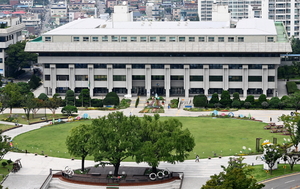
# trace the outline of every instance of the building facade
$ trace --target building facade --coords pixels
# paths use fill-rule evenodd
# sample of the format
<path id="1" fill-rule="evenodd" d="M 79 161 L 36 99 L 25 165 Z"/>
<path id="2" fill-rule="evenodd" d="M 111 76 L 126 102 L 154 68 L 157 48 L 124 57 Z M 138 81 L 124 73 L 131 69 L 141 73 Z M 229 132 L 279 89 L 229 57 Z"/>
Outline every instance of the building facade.
<path id="1" fill-rule="evenodd" d="M 78 93 L 85 88 L 89 88 L 91 96 L 101 96 L 112 90 L 120 95 L 132 95 L 149 96 L 155 94 L 167 96 L 183 96 L 187 97 L 199 94 L 209 95 L 227 90 L 231 93 L 238 92 L 244 96 L 251 94 L 265 94 L 270 96 L 275 94 L 277 89 L 277 69 L 280 63 L 280 54 L 291 52 L 291 48 L 282 23 L 275 23 L 271 20 L 257 19 L 248 19 L 240 20 L 235 27 L 231 28 L 229 22 L 154 22 L 150 21 L 138 22 L 114 22 L 97 19 L 80 19 L 72 22 L 44 34 L 39 38 L 27 43 L 25 51 L 39 53 L 38 62 L 44 64 L 44 85 L 46 94 L 51 95 L 55 93 L 64 94 L 69 88 Z"/>

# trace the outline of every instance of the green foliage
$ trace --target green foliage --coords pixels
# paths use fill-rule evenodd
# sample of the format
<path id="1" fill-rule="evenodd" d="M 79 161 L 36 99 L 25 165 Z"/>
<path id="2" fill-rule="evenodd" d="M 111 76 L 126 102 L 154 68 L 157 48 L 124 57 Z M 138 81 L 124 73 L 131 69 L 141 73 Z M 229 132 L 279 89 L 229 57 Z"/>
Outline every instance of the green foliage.
<path id="1" fill-rule="evenodd" d="M 86 156 L 90 153 L 91 149 L 89 146 L 89 142 L 92 134 L 90 125 L 81 125 L 73 128 L 72 129 L 69 136 L 67 136 L 66 141 L 67 148 L 70 154 L 77 157 L 81 157 L 82 161 L 81 168 L 82 171 L 84 171 L 84 163 Z"/>
<path id="2" fill-rule="evenodd" d="M 1 163 L 3 167 L 5 167 L 9 164 L 8 163 L 4 161 Z"/>
<path id="3" fill-rule="evenodd" d="M 82 89 L 79 96 L 79 100 L 80 100 L 82 104 L 81 103 L 82 107 L 89 107 L 90 105 L 91 100 L 90 93 L 89 89 Z"/>
<path id="4" fill-rule="evenodd" d="M 299 108 L 300 106 L 300 91 L 298 91 L 294 93 L 290 95 L 289 94 L 289 99 L 285 101 L 287 102 L 287 103 L 292 105 L 295 109 L 296 112 Z"/>
<path id="5" fill-rule="evenodd" d="M 140 98 L 138 97 L 135 104 L 135 107 L 136 109 L 139 103 Z"/>
<path id="6" fill-rule="evenodd" d="M 38 99 L 45 101 L 49 99 L 47 95 L 45 93 L 41 93 L 38 97 Z"/>
<path id="7" fill-rule="evenodd" d="M 119 106 L 120 109 L 124 109 L 130 107 L 131 100 L 129 99 L 127 99 L 123 98 L 120 103 Z"/>
<path id="8" fill-rule="evenodd" d="M 250 95 L 246 97 L 245 102 L 251 102 L 249 103 L 254 104 L 255 100 L 253 95 Z"/>
<path id="9" fill-rule="evenodd" d="M 34 89 L 38 88 L 41 84 L 41 79 L 34 74 L 31 76 L 31 78 L 29 82 L 28 82 L 30 89 Z"/>
<path id="10" fill-rule="evenodd" d="M 65 99 L 66 103 L 66 105 L 73 105 L 74 107 L 75 103 L 75 94 L 73 90 L 68 90 L 66 93 Z"/>
<path id="11" fill-rule="evenodd" d="M 269 107 L 269 103 L 266 101 L 265 101 L 261 103 L 262 108 L 267 109 Z"/>
<path id="12" fill-rule="evenodd" d="M 289 81 L 285 83 L 287 84 L 286 85 L 288 94 L 290 94 L 294 93 L 299 90 L 296 83 L 293 81 Z"/>
<path id="13" fill-rule="evenodd" d="M 201 94 L 202 95 L 198 95 L 194 96 L 193 101 L 194 106 L 197 107 L 207 107 L 208 101 L 207 102 L 207 97 L 205 95 Z"/>
<path id="14" fill-rule="evenodd" d="M 233 95 L 233 100 L 232 98 L 233 101 L 236 100 L 240 101 L 240 97 L 238 92 L 234 92 Z"/>
<path id="15" fill-rule="evenodd" d="M 241 104 L 239 100 L 234 100 L 231 105 L 233 108 L 240 108 L 241 106 Z"/>
<path id="16" fill-rule="evenodd" d="M 77 107 L 70 105 L 66 105 L 68 106 L 63 107 L 61 111 L 63 114 L 68 114 L 66 115 L 70 116 L 74 113 L 77 113 L 78 111 Z"/>
<path id="17" fill-rule="evenodd" d="M 292 49 L 292 54 L 300 54 L 300 40 L 298 38 L 294 38 L 293 36 L 291 43 Z"/>
<path id="18" fill-rule="evenodd" d="M 234 158 L 230 157 L 227 167 L 223 166 L 220 166 L 223 168 L 223 172 L 220 172 L 218 175 L 216 174 L 212 176 L 211 175 L 211 179 L 207 181 L 205 185 L 202 186 L 201 189 L 228 189 L 240 189 L 244 188 L 253 189 L 260 189 L 264 187 L 264 185 L 262 184 L 258 184 L 256 179 L 254 179 L 251 175 L 252 171 L 253 173 L 253 168 L 249 165 L 242 163 L 242 162 L 244 158 Z"/>
<path id="19" fill-rule="evenodd" d="M 260 106 L 263 102 L 267 101 L 267 96 L 264 94 L 262 94 L 259 96 L 258 103 Z"/>
<path id="20" fill-rule="evenodd" d="M 26 66 L 30 66 L 32 62 L 36 62 L 37 60 L 37 56 L 39 56 L 35 53 L 29 53 L 24 51 L 26 43 L 26 41 L 20 41 L 22 42 L 18 42 L 15 44 L 11 44 L 6 51 L 7 57 L 5 63 L 6 69 L 6 73 L 5 75 L 9 77 L 16 77 L 19 70 Z"/>
<path id="21" fill-rule="evenodd" d="M 230 106 L 232 102 L 230 95 L 230 93 L 228 91 L 224 90 L 223 89 L 221 96 L 220 103 L 221 103 L 223 107 L 230 107 Z"/>
<path id="22" fill-rule="evenodd" d="M 251 107 L 251 103 L 249 102 L 245 102 L 244 105 L 245 108 L 247 109 Z"/>
<path id="23" fill-rule="evenodd" d="M 214 104 L 219 103 L 219 97 L 217 93 L 214 93 L 211 98 L 209 102 L 209 104 Z"/>
<path id="24" fill-rule="evenodd" d="M 118 106 L 120 104 L 120 100 L 118 96 L 115 92 L 111 92 L 106 95 L 106 96 L 103 100 L 103 104 L 106 105 L 113 105 Z"/>
<path id="25" fill-rule="evenodd" d="M 171 105 L 170 103 L 171 108 L 177 108 L 178 107 L 179 99 L 173 99 L 170 101 Z"/>
<path id="26" fill-rule="evenodd" d="M 37 107 L 37 101 L 33 100 L 36 98 L 34 98 L 34 94 L 33 93 L 29 93 L 25 95 L 24 95 L 23 99 L 21 104 L 22 104 L 23 109 L 24 109 L 27 120 L 29 120 L 29 117 L 30 113 L 33 109 Z"/>
<path id="27" fill-rule="evenodd" d="M 56 96 L 57 95 L 53 95 L 53 98 L 49 98 L 46 102 L 46 104 L 45 102 L 47 108 L 51 111 L 53 115 L 55 115 L 55 111 L 61 106 L 62 99 L 61 98 Z"/>
<path id="28" fill-rule="evenodd" d="M 101 99 L 91 99 L 91 103 L 93 107 L 103 107 L 103 100 Z"/>
<path id="29" fill-rule="evenodd" d="M 6 135 L 3 135 L 2 132 L 2 130 L 0 130 L 1 135 L 0 136 L 0 160 L 2 160 L 4 156 L 10 149 L 11 148 L 9 144 L 10 139 L 11 138 Z"/>
<path id="30" fill-rule="evenodd" d="M 281 106 L 283 105 L 278 103 L 280 103 L 280 99 L 277 97 L 272 97 L 269 102 L 270 109 L 271 108 L 279 108 L 279 104 Z"/>
<path id="31" fill-rule="evenodd" d="M 6 161 L 8 162 L 6 163 L 11 164 L 12 162 L 12 160 L 10 159 Z"/>
<path id="32" fill-rule="evenodd" d="M 18 82 L 17 85 L 18 85 L 20 89 L 20 93 L 23 95 L 24 95 L 30 92 L 30 87 L 28 83 L 24 82 Z"/>
<path id="33" fill-rule="evenodd" d="M 298 145 L 300 141 L 300 131 L 298 125 L 300 125 L 300 117 L 299 113 L 296 112 L 294 116 L 288 115 L 283 114 L 283 115 L 279 117 L 279 121 L 282 121 L 285 129 L 287 129 L 287 130 L 290 134 L 291 141 L 294 147 L 297 149 Z"/>
<path id="34" fill-rule="evenodd" d="M 268 165 L 270 172 L 271 176 L 272 175 L 272 171 L 274 166 L 277 162 L 277 160 L 281 158 L 283 154 L 283 152 L 279 147 L 278 145 L 272 144 L 268 144 L 263 146 L 264 150 L 263 161 Z"/>
<path id="35" fill-rule="evenodd" d="M 10 108 L 10 113 L 12 113 L 12 108 L 20 105 L 20 99 L 22 99 L 22 96 L 20 92 L 20 88 L 17 84 L 13 83 L 8 83 L 3 89 L 3 94 L 6 100 L 7 106 L 8 107 Z"/>

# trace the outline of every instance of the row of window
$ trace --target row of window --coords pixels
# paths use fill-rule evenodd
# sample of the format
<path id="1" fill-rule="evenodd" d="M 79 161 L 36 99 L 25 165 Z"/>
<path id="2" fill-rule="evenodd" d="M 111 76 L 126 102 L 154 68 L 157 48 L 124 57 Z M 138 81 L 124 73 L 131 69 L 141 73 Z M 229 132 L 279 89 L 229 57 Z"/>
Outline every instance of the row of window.
<path id="1" fill-rule="evenodd" d="M 233 82 L 241 82 L 243 81 L 243 77 L 241 76 L 228 76 L 228 81 Z M 248 81 L 251 82 L 261 82 L 262 80 L 262 76 L 248 76 Z M 75 75 L 75 81 L 88 81 L 88 75 Z M 126 81 L 126 75 L 113 75 L 113 81 Z M 216 82 L 223 81 L 223 76 L 209 76 L 209 81 Z M 97 81 L 107 81 L 107 75 L 94 75 L 94 80 Z M 191 74 L 190 79 L 191 82 L 196 81 L 203 81 L 203 76 L 198 76 L 192 75 Z M 59 80 L 64 81 L 64 80 L 68 81 L 69 79 L 69 75 L 56 75 L 56 78 L 59 82 Z M 166 76 L 162 75 L 152 75 L 150 80 L 164 80 Z M 133 75 L 131 80 L 145 80 L 145 75 Z M 173 75 L 169 77 L 172 80 L 184 80 L 184 76 L 180 75 Z M 274 82 L 275 80 L 275 76 L 268 76 L 268 82 Z M 50 80 L 50 75 L 45 75 L 45 80 Z"/>
<path id="2" fill-rule="evenodd" d="M 205 37 L 204 36 L 198 37 L 187 37 L 181 36 L 183 37 L 168 36 L 170 37 L 162 36 L 159 37 L 155 36 L 142 36 L 138 37 L 134 36 L 130 37 L 124 36 L 114 36 L 90 37 L 86 36 L 84 37 L 74 36 L 72 39 L 73 42 L 125 42 L 244 42 L 244 37 L 232 37 L 234 36 L 226 37 L 215 37 L 211 36 Z M 267 42 L 272 42 L 274 41 L 274 37 L 267 37 Z M 45 41 L 47 42 L 51 42 L 52 41 L 51 37 L 45 37 Z"/>
<path id="3" fill-rule="evenodd" d="M 223 69 L 223 64 L 209 64 L 209 69 Z M 151 69 L 164 69 L 166 65 L 162 64 L 151 64 Z M 182 64 L 170 64 L 170 69 L 184 69 L 184 65 Z M 242 69 L 243 65 L 241 64 L 230 64 L 228 65 L 229 69 Z M 249 64 L 248 67 L 248 69 L 262 69 L 262 64 Z M 112 67 L 115 69 L 124 69 L 126 68 L 126 64 L 112 64 Z M 132 69 L 145 69 L 145 64 L 132 64 Z M 203 64 L 190 64 L 190 69 L 203 69 Z M 107 64 L 93 64 L 94 68 L 106 69 L 107 68 Z M 74 64 L 74 67 L 80 69 L 84 68 L 88 68 L 88 64 Z M 56 68 L 69 68 L 69 64 L 56 64 Z M 269 66 L 268 64 L 268 69 L 275 69 L 275 65 L 274 64 L 270 64 Z M 50 68 L 50 64 L 44 64 L 45 68 Z"/>

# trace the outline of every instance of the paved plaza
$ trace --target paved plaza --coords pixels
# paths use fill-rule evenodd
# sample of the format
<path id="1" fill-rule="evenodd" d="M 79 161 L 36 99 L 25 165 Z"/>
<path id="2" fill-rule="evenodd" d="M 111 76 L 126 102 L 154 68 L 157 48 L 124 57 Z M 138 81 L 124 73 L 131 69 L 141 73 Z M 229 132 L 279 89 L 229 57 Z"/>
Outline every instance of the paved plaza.
<path id="1" fill-rule="evenodd" d="M 50 169 L 57 170 L 62 170 L 67 166 L 76 169 L 80 168 L 81 162 L 80 160 L 65 159 L 52 157 L 36 156 L 34 154 L 16 153 L 10 152 L 6 154 L 4 158 L 14 160 L 21 158 L 21 161 L 23 168 L 16 173 L 10 173 L 9 177 L 3 182 L 3 186 L 12 189 L 31 189 L 40 188 L 40 187 L 49 173 Z M 184 179 L 182 189 L 198 189 L 208 180 L 211 175 L 216 174 L 222 171 L 221 165 L 226 165 L 230 157 L 223 157 L 222 159 L 214 158 L 210 160 L 206 159 L 201 159 L 199 163 L 198 163 L 193 160 L 187 160 L 181 163 L 173 164 L 163 162 L 162 161 L 158 168 L 167 168 L 170 170 L 177 172 L 184 172 Z M 291 111 L 277 110 L 239 110 L 234 114 L 242 114 L 246 116 L 250 115 L 255 118 L 264 122 L 269 122 L 270 116 L 275 123 L 280 124 L 277 119 L 281 114 L 290 114 Z M 159 114 L 162 116 L 197 116 L 210 114 L 212 112 L 189 112 L 182 109 L 169 109 L 165 106 L 165 113 Z M 24 125 L 23 127 L 5 132 L 5 134 L 13 138 L 14 137 L 22 133 L 38 128 L 47 123 L 38 123 L 40 124 L 28 125 Z M 143 107 L 146 102 L 146 99 L 140 99 L 140 103 L 138 107 L 134 108 L 135 101 L 131 102 L 131 107 L 120 111 L 123 111 L 125 115 L 133 115 L 142 116 L 145 114 L 138 113 Z M 79 115 L 86 113 L 93 118 L 106 115 L 111 112 L 103 111 L 89 110 L 91 111 L 79 111 Z M 261 160 L 256 160 L 256 156 L 246 156 L 245 162 L 249 164 L 262 164 Z M 120 166 L 148 166 L 144 163 L 137 164 L 133 162 L 122 162 Z M 86 161 L 84 166 L 92 166 L 96 163 L 92 161 Z M 14 109 L 12 113 L 24 113 L 23 109 Z M 60 109 L 56 111 L 60 114 Z M 51 113 L 48 109 L 46 113 Z M 7 109 L 5 113 L 9 113 Z"/>

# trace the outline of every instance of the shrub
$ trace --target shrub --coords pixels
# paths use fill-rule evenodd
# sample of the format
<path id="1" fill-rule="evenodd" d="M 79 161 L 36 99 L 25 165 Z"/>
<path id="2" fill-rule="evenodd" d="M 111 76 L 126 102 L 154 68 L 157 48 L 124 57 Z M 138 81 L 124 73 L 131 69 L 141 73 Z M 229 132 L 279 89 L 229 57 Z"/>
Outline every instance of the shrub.
<path id="1" fill-rule="evenodd" d="M 231 100 L 235 101 L 236 100 L 240 101 L 239 93 L 238 92 L 234 92 L 233 95 L 233 99 Z"/>
<path id="2" fill-rule="evenodd" d="M 241 104 L 239 100 L 234 100 L 231 105 L 233 108 L 240 108 L 241 106 Z"/>
<path id="3" fill-rule="evenodd" d="M 106 95 L 106 96 L 103 100 L 103 104 L 106 105 L 113 105 L 118 106 L 120 104 L 120 100 L 118 96 L 115 92 L 111 92 Z"/>
<path id="4" fill-rule="evenodd" d="M 269 104 L 267 101 L 265 101 L 261 103 L 261 105 L 264 109 L 268 108 Z"/>
<path id="5" fill-rule="evenodd" d="M 207 105 L 207 97 L 205 95 L 201 94 L 202 95 L 198 95 L 194 96 L 193 101 L 194 106 L 197 107 L 206 107 Z"/>
<path id="6" fill-rule="evenodd" d="M 254 101 L 254 96 L 253 95 L 249 95 L 248 97 L 247 95 L 245 102 L 251 102 L 249 103 L 254 104 L 255 100 Z"/>
<path id="7" fill-rule="evenodd" d="M 262 103 L 268 100 L 267 99 L 267 98 L 265 94 L 261 94 L 258 100 L 258 103 L 261 107 L 262 105 Z"/>
<path id="8" fill-rule="evenodd" d="M 297 84 L 296 83 L 292 81 L 288 81 L 287 83 L 286 81 L 286 85 L 288 94 L 294 93 L 294 92 L 298 91 Z"/>
<path id="9" fill-rule="evenodd" d="M 9 164 L 8 163 L 4 161 L 4 162 L 1 163 L 3 167 L 5 167 Z"/>
<path id="10" fill-rule="evenodd" d="M 219 103 L 219 97 L 217 93 L 214 93 L 211 98 L 209 102 L 209 104 L 212 104 Z"/>
<path id="11" fill-rule="evenodd" d="M 61 111 L 63 114 L 68 114 L 66 115 L 70 116 L 74 113 L 77 113 L 78 111 L 77 107 L 70 105 L 66 105 L 68 106 L 63 107 Z"/>
<path id="12" fill-rule="evenodd" d="M 220 102 L 222 105 L 222 106 L 226 108 L 226 107 L 230 107 L 230 106 L 232 102 L 231 98 L 230 100 L 230 95 L 228 91 L 224 90 L 223 90 L 221 95 L 221 99 Z"/>
<path id="13" fill-rule="evenodd" d="M 250 108 L 251 104 L 250 102 L 246 102 L 245 101 L 244 106 L 246 109 Z"/>
<path id="14" fill-rule="evenodd" d="M 91 99 L 92 106 L 95 107 L 103 107 L 103 100 L 101 99 Z"/>
<path id="15" fill-rule="evenodd" d="M 7 163 L 10 164 L 12 163 L 12 160 L 8 159 L 10 160 L 7 160 Z"/>
<path id="16" fill-rule="evenodd" d="M 138 97 L 135 104 L 135 107 L 136 109 L 139 103 L 139 97 Z"/>
<path id="17" fill-rule="evenodd" d="M 272 97 L 269 102 L 270 109 L 271 108 L 278 108 L 279 107 L 280 99 L 277 97 Z"/>

